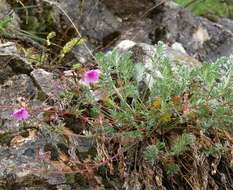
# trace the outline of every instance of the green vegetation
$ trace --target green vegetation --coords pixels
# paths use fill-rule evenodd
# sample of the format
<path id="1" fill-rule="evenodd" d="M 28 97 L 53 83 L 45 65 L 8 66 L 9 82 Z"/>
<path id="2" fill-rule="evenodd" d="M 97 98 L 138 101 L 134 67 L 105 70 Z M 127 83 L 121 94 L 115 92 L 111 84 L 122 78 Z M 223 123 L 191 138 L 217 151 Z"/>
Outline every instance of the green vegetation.
<path id="1" fill-rule="evenodd" d="M 106 54 L 101 53 L 97 55 L 98 65 L 101 72 L 101 77 L 98 83 L 87 86 L 80 85 L 78 89 L 76 88 L 64 94 L 61 100 L 67 108 L 64 112 L 72 114 L 75 117 L 80 119 L 85 116 L 86 126 L 90 130 L 83 136 L 90 137 L 95 137 L 97 145 L 95 155 L 92 154 L 92 159 L 83 160 L 82 164 L 86 166 L 89 170 L 93 170 L 101 166 L 106 165 L 108 169 L 106 172 L 112 175 L 121 173 L 122 161 L 125 168 L 128 172 L 139 172 L 136 168 L 141 168 L 143 175 L 141 180 L 149 178 L 150 174 L 150 167 L 161 165 L 168 176 L 173 176 L 181 173 L 187 177 L 189 172 L 185 171 L 184 166 L 188 159 L 188 164 L 195 161 L 197 157 L 205 156 L 206 159 L 220 155 L 224 157 L 230 154 L 231 148 L 227 144 L 227 134 L 233 133 L 233 57 L 224 57 L 211 64 L 205 64 L 191 68 L 185 65 L 179 65 L 175 70 L 170 61 L 164 54 L 164 45 L 160 42 L 156 49 L 155 47 L 156 55 L 152 59 L 155 67 L 160 72 L 162 77 L 158 77 L 154 76 L 155 81 L 153 87 L 149 91 L 143 91 L 139 86 L 139 81 L 135 80 L 135 66 L 129 53 L 125 54 L 121 54 L 116 51 Z M 82 73 L 83 68 L 80 66 L 73 70 L 78 74 Z M 219 144 L 212 141 L 213 136 L 219 139 Z M 77 172 L 80 171 L 79 165 L 76 165 Z M 61 131 L 60 136 L 66 133 Z M 93 177 L 98 173 L 92 173 Z"/>
<path id="2" fill-rule="evenodd" d="M 227 17 L 233 17 L 233 1 L 231 0 L 222 0 L 224 1 L 216 0 L 177 0 L 175 1 L 183 6 L 185 6 L 191 10 L 197 15 L 206 16 L 210 16 L 210 15 L 214 16 Z"/>
<path id="3" fill-rule="evenodd" d="M 5 19 L 0 20 L 0 33 L 4 31 L 10 24 L 12 21 L 12 17 L 6 16 L 8 17 L 3 18 Z"/>
<path id="4" fill-rule="evenodd" d="M 66 183 L 71 184 L 77 183 L 83 187 L 110 186 L 115 182 L 121 184 L 139 183 L 147 189 L 151 187 L 173 187 L 170 185 L 184 185 L 181 189 L 192 189 L 196 184 L 194 180 L 210 179 L 218 182 L 224 172 L 227 173 L 232 164 L 233 102 L 233 56 L 220 58 L 214 63 L 205 63 L 191 67 L 187 65 L 174 65 L 165 54 L 165 45 L 161 41 L 154 47 L 155 55 L 151 59 L 153 64 L 152 69 L 144 69 L 143 64 L 136 64 L 131 53 L 121 53 L 115 50 L 105 53 L 98 53 L 95 57 L 95 62 L 88 65 L 78 63 L 70 65 L 66 64 L 67 59 L 76 45 L 85 45 L 85 39 L 69 35 L 69 29 L 64 35 L 55 30 L 49 6 L 41 13 L 31 10 L 31 17 L 25 16 L 22 31 L 33 39 L 37 36 L 44 50 L 40 51 L 33 47 L 23 46 L 19 48 L 27 60 L 36 67 L 48 68 L 52 71 L 59 71 L 62 81 L 66 85 L 66 91 L 59 96 L 55 101 L 48 102 L 50 109 L 33 110 L 34 108 L 28 107 L 28 112 L 33 113 L 41 112 L 39 118 L 32 115 L 26 118 L 23 124 L 25 128 L 33 128 L 43 137 L 48 138 L 51 143 L 41 154 L 54 153 L 44 161 L 52 164 L 54 167 L 46 168 L 46 172 L 66 174 Z M 186 6 L 198 15 L 232 16 L 233 8 L 233 1 L 201 0 L 193 1 L 177 0 L 181 5 Z M 14 136 L 10 132 L 0 135 L 0 145 L 10 145 Z M 11 22 L 11 17 L 7 17 L 0 22 L 0 32 L 4 31 Z M 94 81 L 85 83 L 84 77 L 89 71 Z M 221 172 L 217 172 L 215 176 L 211 174 L 216 167 L 221 167 Z M 38 93 L 38 99 L 44 100 L 48 98 Z M 148 74 L 155 82 L 146 81 Z M 20 134 L 22 139 L 27 138 Z M 67 73 L 62 71 L 69 69 Z"/>

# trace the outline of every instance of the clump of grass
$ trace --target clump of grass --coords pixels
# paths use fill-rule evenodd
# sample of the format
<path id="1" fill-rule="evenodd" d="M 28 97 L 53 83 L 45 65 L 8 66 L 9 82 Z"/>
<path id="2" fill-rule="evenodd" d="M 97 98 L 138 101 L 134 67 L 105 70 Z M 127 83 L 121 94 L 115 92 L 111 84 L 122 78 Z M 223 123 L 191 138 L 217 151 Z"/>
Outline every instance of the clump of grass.
<path id="1" fill-rule="evenodd" d="M 204 0 L 206 1 L 198 0 L 188 0 L 190 1 L 184 0 L 176 0 L 176 2 L 192 10 L 196 15 L 203 16 L 208 16 L 208 15 L 224 17 L 231 17 L 233 16 L 232 11 L 233 13 L 233 2 L 228 0 L 218 1 L 220 0 Z"/>

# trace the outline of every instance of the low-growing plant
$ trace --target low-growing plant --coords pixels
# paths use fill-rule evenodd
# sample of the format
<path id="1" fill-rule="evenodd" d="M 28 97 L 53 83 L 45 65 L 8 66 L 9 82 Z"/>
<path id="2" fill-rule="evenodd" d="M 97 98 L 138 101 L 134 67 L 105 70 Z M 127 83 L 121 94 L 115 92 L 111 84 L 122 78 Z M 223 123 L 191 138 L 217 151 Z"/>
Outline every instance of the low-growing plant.
<path id="1" fill-rule="evenodd" d="M 0 20 L 0 33 L 4 31 L 11 23 L 13 19 L 11 16 L 6 16 L 6 17 Z"/>
<path id="2" fill-rule="evenodd" d="M 212 156 L 221 155 L 223 152 L 224 154 L 225 149 L 223 145 L 220 143 L 216 143 L 218 144 L 215 144 L 209 148 L 204 150 L 203 152 L 208 156 Z"/>
<path id="3" fill-rule="evenodd" d="M 183 134 L 176 139 L 175 143 L 172 147 L 171 150 L 171 154 L 177 156 L 181 154 L 187 150 L 189 145 L 191 145 L 193 142 L 193 135 L 189 134 L 185 134 L 185 133 Z"/>
<path id="4" fill-rule="evenodd" d="M 179 172 L 180 170 L 179 165 L 175 164 L 167 164 L 166 167 L 166 173 L 169 175 L 173 175 Z"/>
<path id="5" fill-rule="evenodd" d="M 163 143 L 158 143 L 154 145 L 151 145 L 147 146 L 144 152 L 144 156 L 145 160 L 149 161 L 152 165 L 153 165 L 158 158 L 158 156 L 160 152 L 165 146 L 165 144 Z"/>
<path id="6" fill-rule="evenodd" d="M 175 65 L 166 57 L 164 44 L 160 43 L 155 48 L 155 55 L 152 59 L 153 67 L 157 72 L 154 76 L 154 70 L 143 70 L 142 76 L 150 75 L 153 79 L 153 84 L 149 87 L 147 81 L 139 80 L 137 76 L 139 65 L 134 63 L 130 53 L 120 53 L 115 50 L 106 54 L 100 53 L 96 56 L 98 61 L 98 68 L 89 70 L 80 65 L 74 67 L 74 88 L 64 93 L 61 97 L 61 104 L 65 108 L 50 118 L 58 117 L 60 122 L 57 128 L 54 119 L 47 120 L 48 125 L 52 120 L 52 124 L 48 129 L 51 139 L 61 139 L 63 135 L 66 146 L 75 147 L 71 144 L 76 142 L 74 137 L 91 138 L 95 139 L 95 150 L 93 154 L 76 162 L 71 160 L 72 166 L 70 173 L 81 173 L 89 179 L 97 175 L 98 168 L 106 166 L 110 175 L 116 173 L 123 179 L 126 173 L 142 172 L 142 178 L 151 176 L 151 167 L 162 167 L 168 176 L 172 176 L 181 172 L 186 168 L 182 162 L 189 160 L 194 163 L 197 156 L 223 154 L 228 151 L 228 147 L 223 147 L 218 144 L 211 146 L 211 139 L 214 134 L 223 145 L 228 133 L 233 133 L 233 57 L 224 57 L 213 63 L 200 65 L 193 67 L 186 65 Z M 73 122 L 79 122 L 80 129 L 75 129 L 76 134 L 66 128 Z M 71 118 L 72 122 L 67 122 L 67 118 Z M 53 140 L 54 143 L 61 140 Z M 73 152 L 71 157 L 75 157 Z M 157 175 L 155 170 L 153 175 Z M 205 135 L 207 139 L 203 139 Z"/>
<path id="7" fill-rule="evenodd" d="M 154 82 L 152 86 L 148 91 L 147 83 L 140 87 L 142 81 L 138 81 L 136 75 L 138 67 L 133 61 L 130 53 L 120 53 L 114 50 L 106 54 L 100 53 L 97 56 L 100 78 L 98 83 L 89 84 L 80 88 L 84 88 L 83 101 L 82 107 L 86 108 L 92 113 L 94 107 L 94 117 L 89 116 L 90 132 L 96 136 L 99 147 L 105 147 L 105 151 L 98 151 L 97 157 L 105 160 L 120 159 L 120 155 L 124 153 L 129 161 L 129 168 L 138 162 L 134 159 L 143 160 L 151 165 L 162 162 L 168 175 L 176 174 L 183 167 L 175 159 L 193 153 L 189 152 L 195 147 L 195 151 L 202 153 L 203 144 L 196 145 L 201 138 L 200 133 L 204 133 L 208 136 L 212 130 L 233 132 L 233 57 L 224 57 L 213 63 L 192 67 L 185 65 L 178 65 L 174 66 L 164 53 L 165 44 L 159 43 L 155 49 L 156 55 L 152 58 L 154 67 L 160 74 L 153 76 L 153 71 L 145 69 L 143 75 L 150 74 L 153 78 Z M 208 155 L 223 152 L 219 146 L 215 146 L 204 151 Z M 130 157 L 132 150 L 136 155 L 136 152 L 144 152 L 135 158 Z M 171 164 L 169 160 L 173 160 Z M 91 104 L 92 109 L 89 108 Z"/>

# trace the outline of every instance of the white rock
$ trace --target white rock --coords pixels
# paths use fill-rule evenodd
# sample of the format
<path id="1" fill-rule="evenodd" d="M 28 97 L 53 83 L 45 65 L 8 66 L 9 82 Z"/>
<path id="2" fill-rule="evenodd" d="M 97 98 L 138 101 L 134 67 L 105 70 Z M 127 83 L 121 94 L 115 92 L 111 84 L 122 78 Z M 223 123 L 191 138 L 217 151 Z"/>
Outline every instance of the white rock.
<path id="1" fill-rule="evenodd" d="M 136 43 L 134 41 L 128 40 L 124 40 L 120 42 L 115 48 L 116 50 L 124 52 L 128 50 L 133 47 Z"/>
<path id="2" fill-rule="evenodd" d="M 186 51 L 181 43 L 176 42 L 172 44 L 171 48 L 177 51 L 181 51 L 180 52 L 188 55 Z"/>

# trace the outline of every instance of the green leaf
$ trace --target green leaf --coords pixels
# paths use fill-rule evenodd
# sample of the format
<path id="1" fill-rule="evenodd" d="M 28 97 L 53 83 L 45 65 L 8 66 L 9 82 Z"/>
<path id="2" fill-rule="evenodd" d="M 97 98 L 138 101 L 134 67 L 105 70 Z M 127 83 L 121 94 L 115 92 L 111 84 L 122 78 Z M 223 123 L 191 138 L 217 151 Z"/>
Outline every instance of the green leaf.
<path id="1" fill-rule="evenodd" d="M 67 42 L 63 48 L 61 53 L 60 55 L 62 58 L 73 49 L 76 45 L 80 45 L 84 44 L 85 40 L 86 39 L 80 38 L 74 38 L 72 39 L 68 42 Z"/>
<path id="2" fill-rule="evenodd" d="M 13 19 L 13 17 L 8 16 L 6 17 L 2 20 L 0 22 L 0 32 L 3 32 L 9 25 L 12 21 Z"/>
<path id="3" fill-rule="evenodd" d="M 211 147 L 203 151 L 207 156 L 211 156 L 210 155 L 212 156 L 220 154 L 224 152 L 225 150 L 222 144 L 220 143 L 216 143 L 218 144 L 215 144 Z"/>
<path id="4" fill-rule="evenodd" d="M 50 46 L 51 44 L 50 40 L 56 36 L 56 33 L 54 32 L 50 32 L 47 36 L 47 45 Z"/>
<path id="5" fill-rule="evenodd" d="M 77 63 L 77 64 L 72 65 L 72 69 L 77 70 L 79 70 L 81 68 L 81 64 Z"/>
<path id="6" fill-rule="evenodd" d="M 194 140 L 194 136 L 191 134 L 184 134 L 186 133 L 183 134 L 177 138 L 174 145 L 171 149 L 171 155 L 176 156 L 178 156 L 185 152 L 188 148 L 188 146 L 192 144 Z"/>
<path id="7" fill-rule="evenodd" d="M 144 159 L 148 161 L 149 163 L 153 165 L 158 158 L 159 154 L 160 153 L 163 148 L 164 150 L 165 144 L 165 143 L 160 142 L 154 145 L 151 145 L 147 146 L 145 151 L 144 152 Z"/>
<path id="8" fill-rule="evenodd" d="M 166 171 L 167 175 L 170 175 L 171 176 L 175 174 L 180 171 L 180 169 L 179 165 L 175 164 L 169 164 L 165 166 Z"/>

